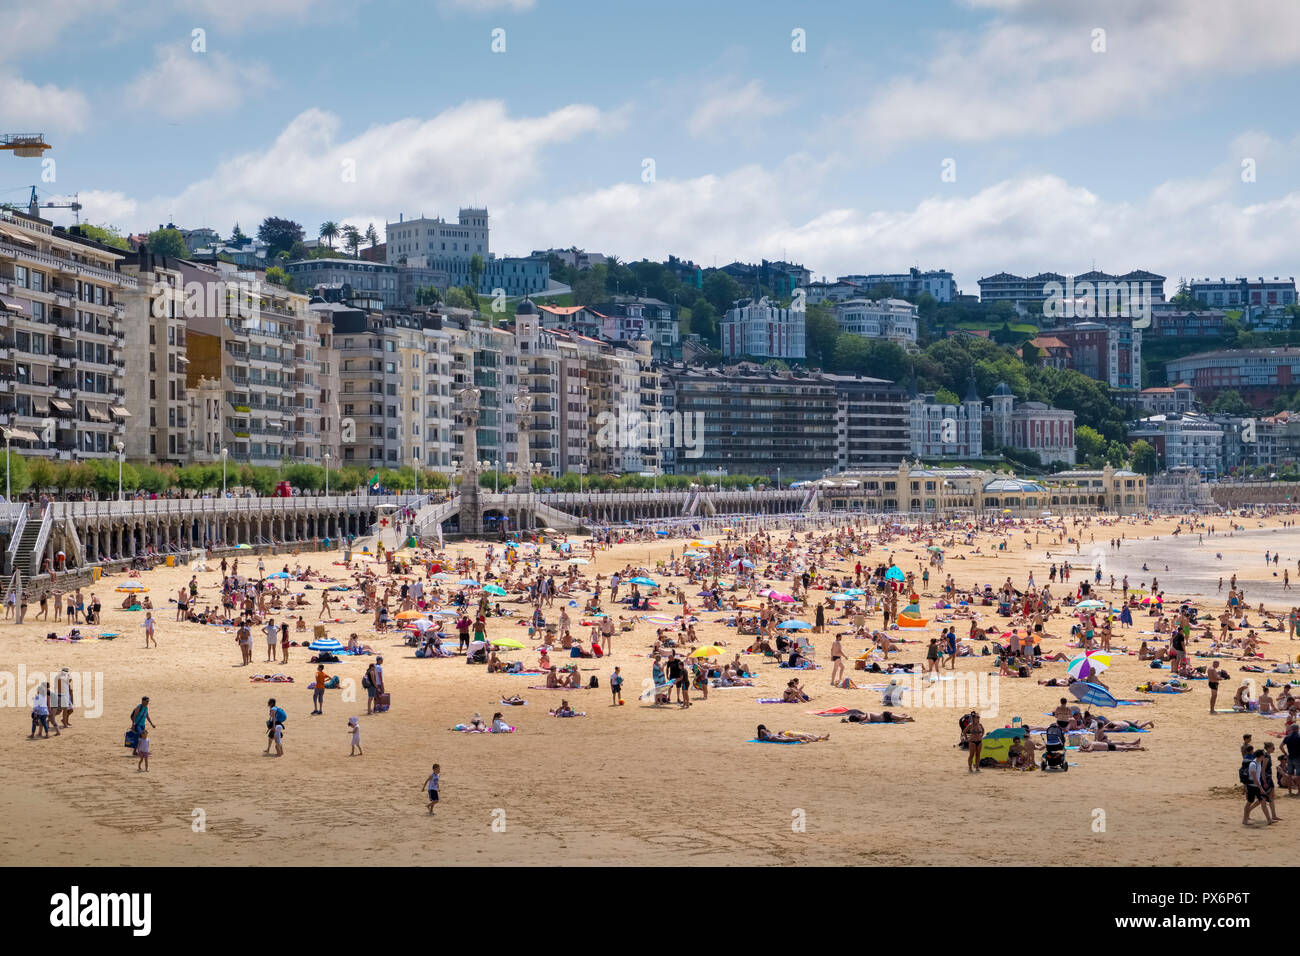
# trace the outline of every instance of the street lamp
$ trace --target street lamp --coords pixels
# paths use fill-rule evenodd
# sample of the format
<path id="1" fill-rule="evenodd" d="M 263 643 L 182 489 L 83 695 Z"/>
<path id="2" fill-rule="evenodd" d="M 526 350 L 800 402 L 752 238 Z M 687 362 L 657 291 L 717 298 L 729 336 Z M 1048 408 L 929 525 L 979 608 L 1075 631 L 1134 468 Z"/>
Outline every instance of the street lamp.
<path id="1" fill-rule="evenodd" d="M 781 489 L 781 469 L 779 465 L 776 470 L 777 470 L 777 490 L 780 491 Z"/>
<path id="2" fill-rule="evenodd" d="M 122 485 L 124 458 L 124 446 L 123 442 L 119 440 L 115 444 L 118 455 L 119 463 L 118 498 L 119 502 L 123 500 L 123 490 Z"/>
<path id="3" fill-rule="evenodd" d="M 223 466 L 222 487 L 222 498 L 226 498 L 226 469 L 228 456 L 229 452 L 228 447 L 223 447 L 220 452 Z"/>
<path id="4" fill-rule="evenodd" d="M 329 462 L 331 455 L 326 451 L 323 455 L 323 459 L 325 474 L 325 496 L 329 498 Z"/>
<path id="5" fill-rule="evenodd" d="M 418 457 L 413 456 L 412 460 L 413 464 L 415 487 L 415 494 L 418 499 L 419 496 L 419 477 L 420 461 Z"/>

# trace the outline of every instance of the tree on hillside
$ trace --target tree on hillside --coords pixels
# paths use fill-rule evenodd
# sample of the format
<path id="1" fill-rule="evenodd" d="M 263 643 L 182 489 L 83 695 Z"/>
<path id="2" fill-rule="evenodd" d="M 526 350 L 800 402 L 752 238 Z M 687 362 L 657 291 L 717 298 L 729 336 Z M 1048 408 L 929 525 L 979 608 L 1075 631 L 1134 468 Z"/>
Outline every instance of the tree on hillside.
<path id="1" fill-rule="evenodd" d="M 351 251 L 354 257 L 359 257 L 359 248 L 364 238 L 359 229 L 354 225 L 349 224 L 344 226 L 343 231 L 343 239 L 345 248 Z"/>
<path id="2" fill-rule="evenodd" d="M 471 256 L 468 266 L 468 270 L 470 279 L 470 286 L 477 292 L 480 287 L 480 281 L 485 269 L 485 264 L 481 255 L 476 253 Z"/>
<path id="3" fill-rule="evenodd" d="M 1139 439 L 1131 447 L 1133 469 L 1141 474 L 1150 475 L 1155 474 L 1159 469 L 1159 460 L 1155 449 L 1147 440 Z"/>
<path id="4" fill-rule="evenodd" d="M 1247 416 L 1251 414 L 1252 408 L 1243 398 L 1238 390 L 1229 389 L 1220 393 L 1209 406 L 1209 413 L 1239 416 Z"/>
<path id="5" fill-rule="evenodd" d="M 237 222 L 236 222 L 229 240 L 229 243 L 236 246 L 245 244 L 249 237 L 245 235 Z"/>
<path id="6" fill-rule="evenodd" d="M 328 247 L 333 250 L 333 241 L 340 236 L 340 228 L 335 221 L 329 220 L 321 224 L 318 234 L 319 238 L 327 243 Z"/>
<path id="7" fill-rule="evenodd" d="M 292 248 L 295 242 L 301 242 L 304 238 L 305 234 L 302 226 L 294 221 L 277 217 L 266 217 L 258 229 L 258 238 L 268 246 L 268 255 L 273 257 L 281 252 L 287 252 Z"/>
<path id="8" fill-rule="evenodd" d="M 130 251 L 130 245 L 115 226 L 102 226 L 90 224 L 86 224 L 81 227 L 83 234 L 95 241 L 126 251 Z"/>
<path id="9" fill-rule="evenodd" d="M 379 238 L 374 223 L 369 223 L 365 232 L 365 239 L 369 248 L 374 249 L 379 243 Z"/>
<path id="10" fill-rule="evenodd" d="M 188 257 L 189 252 L 181 233 L 173 227 L 169 227 L 152 231 L 147 235 L 145 245 L 152 254 L 183 258 Z"/>

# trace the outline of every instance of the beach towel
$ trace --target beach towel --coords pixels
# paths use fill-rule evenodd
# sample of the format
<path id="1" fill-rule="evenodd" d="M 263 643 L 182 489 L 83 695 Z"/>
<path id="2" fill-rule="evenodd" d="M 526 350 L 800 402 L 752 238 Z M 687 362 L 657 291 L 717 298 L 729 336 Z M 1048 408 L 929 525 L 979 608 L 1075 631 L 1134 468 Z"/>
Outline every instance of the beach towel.
<path id="1" fill-rule="evenodd" d="M 768 704 L 791 703 L 797 703 L 794 701 L 786 701 L 780 698 L 757 698 L 758 703 Z"/>
<path id="2" fill-rule="evenodd" d="M 806 742 L 803 741 L 771 740 L 773 739 L 764 740 L 755 738 L 747 742 L 776 744 L 795 745 Z"/>
<path id="3" fill-rule="evenodd" d="M 551 711 L 547 715 L 558 718 L 567 717 L 585 717 L 588 715 L 584 712 L 576 712 L 569 714 L 561 714 Z"/>
<path id="4" fill-rule="evenodd" d="M 501 705 L 514 706 L 523 706 L 527 705 L 528 701 L 509 701 L 502 699 L 500 701 Z"/>
<path id="5" fill-rule="evenodd" d="M 850 709 L 845 707 L 839 707 L 818 711 L 806 711 L 806 713 L 816 716 L 841 716 L 849 712 Z"/>

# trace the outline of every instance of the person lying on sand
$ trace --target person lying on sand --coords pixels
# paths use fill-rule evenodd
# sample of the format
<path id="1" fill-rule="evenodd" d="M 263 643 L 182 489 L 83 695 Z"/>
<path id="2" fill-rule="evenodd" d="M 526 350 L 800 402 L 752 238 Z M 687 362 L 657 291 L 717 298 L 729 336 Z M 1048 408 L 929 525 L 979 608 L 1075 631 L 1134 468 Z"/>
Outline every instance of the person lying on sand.
<path id="1" fill-rule="evenodd" d="M 906 714 L 884 711 L 877 713 L 863 711 L 851 708 L 841 722 L 852 723 L 890 723 L 913 722 L 914 718 Z"/>
<path id="2" fill-rule="evenodd" d="M 829 733 L 822 735 L 783 730 L 773 734 L 763 725 L 758 725 L 756 738 L 763 741 L 791 742 L 806 743 L 828 741 L 830 737 Z"/>

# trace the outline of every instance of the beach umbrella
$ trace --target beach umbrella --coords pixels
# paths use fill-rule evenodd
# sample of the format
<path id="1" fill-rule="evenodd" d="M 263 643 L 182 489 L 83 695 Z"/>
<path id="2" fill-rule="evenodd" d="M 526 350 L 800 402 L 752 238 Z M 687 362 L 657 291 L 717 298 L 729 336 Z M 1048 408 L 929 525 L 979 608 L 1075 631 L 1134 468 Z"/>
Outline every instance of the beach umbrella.
<path id="1" fill-rule="evenodd" d="M 316 651 L 335 652 L 340 651 L 344 649 L 343 645 L 338 641 L 332 638 L 320 638 L 315 640 L 309 645 L 309 649 Z"/>
<path id="2" fill-rule="evenodd" d="M 724 650 L 714 645 L 708 645 L 700 648 L 690 654 L 689 657 L 700 657 L 717 656 L 725 654 Z"/>
<path id="3" fill-rule="evenodd" d="M 483 590 L 487 593 L 497 596 L 504 596 L 508 593 L 505 589 L 495 584 L 491 584 L 484 587 Z"/>
<path id="4" fill-rule="evenodd" d="M 943 550 L 940 546 L 932 545 L 927 548 L 928 551 L 942 553 Z"/>
<path id="5" fill-rule="evenodd" d="M 115 591 L 122 593 L 132 593 L 147 592 L 149 588 L 141 584 L 133 582 L 129 582 L 116 587 Z"/>
<path id="6" fill-rule="evenodd" d="M 740 560 L 731 562 L 731 567 L 740 566 L 749 569 L 753 569 L 756 565 L 752 562 L 747 560 Z"/>
<path id="7" fill-rule="evenodd" d="M 553 534 L 558 533 L 555 528 L 546 527 L 542 529 L 544 533 L 549 533 Z"/>
<path id="8" fill-rule="evenodd" d="M 658 587 L 657 583 L 653 580 L 647 577 L 633 577 L 630 583 L 636 584 L 640 586 L 651 587 Z"/>
<path id="9" fill-rule="evenodd" d="M 1069 690 L 1073 696 L 1085 705 L 1099 707 L 1113 707 L 1119 705 L 1116 699 L 1107 689 L 1095 684 L 1079 681 L 1070 685 Z"/>
<path id="10" fill-rule="evenodd" d="M 1085 600 L 1075 605 L 1075 609 L 1086 610 L 1091 610 L 1105 608 L 1106 604 L 1103 602 L 1093 599 Z"/>
<path id="11" fill-rule="evenodd" d="M 761 610 L 763 606 L 762 602 L 754 601 L 748 601 L 738 602 L 737 607 L 749 610 Z"/>
<path id="12" fill-rule="evenodd" d="M 573 565 L 584 565 L 590 563 L 588 559 L 578 557 L 568 559 L 567 563 Z"/>
<path id="13" fill-rule="evenodd" d="M 791 595 L 780 592 L 772 591 L 768 591 L 768 597 L 773 600 L 789 603 L 793 603 L 794 599 Z"/>
<path id="14" fill-rule="evenodd" d="M 811 629 L 812 625 L 804 621 L 792 619 L 785 621 L 778 625 L 778 629 L 797 630 Z"/>
<path id="15" fill-rule="evenodd" d="M 395 616 L 397 620 L 417 620 L 425 618 L 423 612 L 411 609 L 400 612 Z"/>
<path id="16" fill-rule="evenodd" d="M 711 547 L 714 542 L 704 539 L 688 541 L 688 546 L 693 547 Z"/>
<path id="17" fill-rule="evenodd" d="M 658 530 L 654 533 L 658 536 L 668 536 L 669 532 L 662 530 Z"/>
<path id="18" fill-rule="evenodd" d="M 708 556 L 705 553 L 694 550 L 688 550 L 683 552 L 683 557 L 704 557 Z"/>
<path id="19" fill-rule="evenodd" d="M 245 543 L 241 543 L 236 545 L 236 549 L 251 549 L 251 545 Z"/>
<path id="20" fill-rule="evenodd" d="M 523 643 L 513 638 L 497 638 L 488 642 L 495 647 L 518 650 L 524 647 Z"/>
<path id="21" fill-rule="evenodd" d="M 291 577 L 288 573 L 281 571 L 275 572 L 267 576 L 270 579 L 287 579 Z"/>
<path id="22" fill-rule="evenodd" d="M 648 615 L 643 618 L 645 622 L 663 625 L 675 625 L 679 623 L 677 619 L 664 615 Z"/>
<path id="23" fill-rule="evenodd" d="M 472 579 L 464 578 L 454 583 L 457 587 L 480 587 L 479 582 Z"/>
<path id="24" fill-rule="evenodd" d="M 836 593 L 828 595 L 828 599 L 839 601 L 841 600 L 846 601 L 852 599 L 851 595 L 844 593 Z"/>
<path id="25" fill-rule="evenodd" d="M 1067 668 L 1068 674 L 1081 680 L 1105 670 L 1110 666 L 1111 659 L 1109 655 L 1102 653 L 1089 653 L 1070 661 Z"/>
<path id="26" fill-rule="evenodd" d="M 885 576 L 887 580 L 903 581 L 905 577 L 904 573 L 895 565 L 891 565 L 886 572 Z"/>

